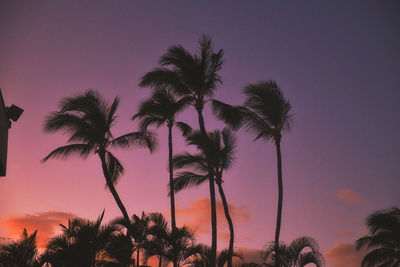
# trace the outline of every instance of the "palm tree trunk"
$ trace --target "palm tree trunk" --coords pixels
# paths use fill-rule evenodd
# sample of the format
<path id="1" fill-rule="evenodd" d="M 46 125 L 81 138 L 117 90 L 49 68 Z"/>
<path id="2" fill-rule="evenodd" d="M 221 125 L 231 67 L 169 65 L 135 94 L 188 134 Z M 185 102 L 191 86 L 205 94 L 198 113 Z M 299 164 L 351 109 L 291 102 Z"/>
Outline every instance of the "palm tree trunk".
<path id="1" fill-rule="evenodd" d="M 209 160 L 209 156 L 207 151 L 205 151 L 207 161 L 209 176 L 209 187 L 210 193 L 211 211 L 211 215 L 212 237 L 212 243 L 211 247 L 212 253 L 210 261 L 210 267 L 215 267 L 216 265 L 217 243 L 217 224 L 216 205 L 215 192 L 214 175 Z M 208 136 L 205 127 L 204 120 L 202 112 L 202 108 L 196 108 L 198 113 L 199 126 L 202 136 L 208 140 Z"/>
<path id="2" fill-rule="evenodd" d="M 169 134 L 168 138 L 169 150 L 169 175 L 170 175 L 169 179 L 170 189 L 170 196 L 171 216 L 171 223 L 172 231 L 173 233 L 176 229 L 175 207 L 175 198 L 174 194 L 173 177 L 173 150 L 172 135 L 172 131 L 173 123 L 169 122 L 168 126 Z M 177 264 L 175 260 L 173 262 L 173 267 L 177 267 Z M 160 259 L 160 265 L 161 263 L 161 257 Z"/>
<path id="3" fill-rule="evenodd" d="M 227 220 L 230 232 L 230 237 L 228 250 L 228 254 L 227 267 L 232 267 L 233 248 L 234 242 L 234 229 L 232 220 L 230 216 L 229 209 L 228 205 L 220 179 L 218 179 L 217 184 L 219 192 L 222 202 L 224 210 L 225 216 Z"/>
<path id="4" fill-rule="evenodd" d="M 99 155 L 102 165 L 103 174 L 105 178 L 106 182 L 107 185 L 119 208 L 121 211 L 124 218 L 125 219 L 128 226 L 130 225 L 130 221 L 128 213 L 119 196 L 111 180 L 111 178 L 108 172 L 108 169 L 105 158 L 105 152 L 103 151 L 99 151 Z M 128 227 L 127 230 L 127 236 L 130 237 L 130 227 Z"/>
<path id="5" fill-rule="evenodd" d="M 275 246 L 276 262 L 276 266 L 278 267 L 280 266 L 279 247 L 279 240 L 281 224 L 282 215 L 283 193 L 282 171 L 281 157 L 280 138 L 278 138 L 275 143 L 276 143 L 277 159 L 278 184 L 278 202 L 277 219 L 276 223 L 275 242 Z"/>
<path id="6" fill-rule="evenodd" d="M 140 259 L 140 248 L 138 245 L 137 250 L 137 260 L 136 258 L 137 262 L 137 265 L 135 266 L 139 267 L 140 265 L 139 261 Z"/>

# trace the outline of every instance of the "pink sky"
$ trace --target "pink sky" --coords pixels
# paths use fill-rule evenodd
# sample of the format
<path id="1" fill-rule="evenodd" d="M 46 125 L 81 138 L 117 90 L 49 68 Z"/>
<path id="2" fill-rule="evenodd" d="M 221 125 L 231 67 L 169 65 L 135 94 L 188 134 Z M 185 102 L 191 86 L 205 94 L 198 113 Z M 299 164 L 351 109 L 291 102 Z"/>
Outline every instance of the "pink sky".
<path id="1" fill-rule="evenodd" d="M 10 128 L 7 177 L 0 178 L 0 236 L 11 236 L 22 231 L 23 224 L 31 222 L 35 226 L 66 220 L 70 213 L 95 220 L 104 208 L 106 220 L 121 215 L 110 193 L 106 190 L 98 159 L 94 156 L 85 161 L 77 160 L 40 162 L 51 150 L 64 144 L 66 138 L 60 134 L 44 135 L 40 128 L 47 113 L 55 110 L 60 99 L 94 87 L 110 100 L 118 95 L 121 101 L 114 133 L 118 135 L 137 129 L 137 123 L 129 120 L 150 91 L 137 86 L 140 76 L 155 67 L 159 56 L 172 44 L 181 44 L 193 52 L 200 34 L 205 33 L 212 37 L 216 47 L 225 49 L 226 61 L 223 70 L 224 85 L 216 93 L 215 98 L 233 104 L 241 104 L 243 100 L 242 89 L 246 84 L 264 79 L 275 79 L 291 102 L 295 116 L 293 131 L 283 138 L 284 209 L 281 239 L 288 242 L 299 236 L 308 235 L 316 238 L 327 257 L 328 266 L 346 266 L 336 260 L 345 254 L 351 267 L 360 259 L 350 244 L 365 233 L 364 218 L 377 209 L 400 204 L 399 160 L 400 143 L 397 135 L 400 130 L 398 110 L 400 61 L 400 29 L 397 16 L 400 9 L 396 2 L 351 4 L 344 2 L 327 3 L 313 2 L 309 6 L 263 2 L 172 2 L 168 3 L 71 1 L 63 3 L 48 1 L 18 3 L 4 0 L 0 5 L 0 86 L 7 105 L 16 104 L 25 110 L 19 121 Z M 228 200 L 235 211 L 236 246 L 259 250 L 274 237 L 277 193 L 275 149 L 272 143 L 252 142 L 254 137 L 238 131 L 239 146 L 234 167 L 226 175 L 224 184 Z M 167 138 L 165 129 L 159 129 L 160 148 L 153 155 L 144 150 L 116 151 L 126 168 L 126 174 L 120 181 L 117 188 L 130 214 L 155 211 L 168 212 L 167 183 Z M 177 195 L 178 224 L 195 222 L 204 218 L 204 202 L 209 196 L 206 185 Z M 210 130 L 224 126 L 206 109 L 206 127 Z M 209 242 L 209 224 L 198 224 L 199 241 Z M 197 126 L 193 110 L 188 109 L 179 119 Z M 185 151 L 183 140 L 175 131 L 175 152 Z M 228 246 L 222 223 L 219 249 Z"/>

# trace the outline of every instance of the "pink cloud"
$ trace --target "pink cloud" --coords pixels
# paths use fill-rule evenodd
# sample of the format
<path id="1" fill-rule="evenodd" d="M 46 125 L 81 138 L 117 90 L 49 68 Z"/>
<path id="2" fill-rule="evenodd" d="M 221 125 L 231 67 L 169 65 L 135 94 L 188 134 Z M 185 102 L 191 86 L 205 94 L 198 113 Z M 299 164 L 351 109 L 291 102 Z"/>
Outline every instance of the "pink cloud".
<path id="1" fill-rule="evenodd" d="M 31 214 L 27 214 L 22 216 L 10 217 L 2 221 L 1 224 L 7 229 L 8 237 L 16 238 L 20 236 L 24 228 L 27 228 L 28 233 L 33 231 L 38 230 L 37 237 L 37 243 L 39 247 L 43 247 L 47 244 L 48 239 L 54 235 L 59 227 L 59 224 L 65 224 L 70 218 L 77 217 L 74 214 L 65 212 L 51 211 L 42 212 Z"/>
<path id="2" fill-rule="evenodd" d="M 328 266 L 337 267 L 359 267 L 361 264 L 363 258 L 367 251 L 361 250 L 362 251 L 357 251 L 354 244 L 345 242 L 339 242 L 334 245 L 334 247 L 329 250 L 325 253 L 325 257 L 328 264 Z"/>
<path id="3" fill-rule="evenodd" d="M 342 202 L 346 204 L 355 205 L 360 204 L 361 202 L 361 196 L 357 193 L 347 188 L 343 188 L 345 189 L 340 189 L 338 193 L 335 196 Z"/>

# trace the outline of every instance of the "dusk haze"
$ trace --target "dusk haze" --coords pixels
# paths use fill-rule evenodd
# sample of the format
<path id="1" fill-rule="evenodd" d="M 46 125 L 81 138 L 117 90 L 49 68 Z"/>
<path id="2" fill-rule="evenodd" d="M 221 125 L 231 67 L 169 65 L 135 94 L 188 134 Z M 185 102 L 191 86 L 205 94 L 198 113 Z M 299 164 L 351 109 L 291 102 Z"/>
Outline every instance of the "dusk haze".
<path id="1" fill-rule="evenodd" d="M 1 108 L 1 142 L 0 213 L 0 267 L 22 266 L 153 266 L 235 267 L 258 266 L 291 267 L 310 266 L 345 267 L 400 266 L 400 19 L 400 3 L 396 1 L 221 1 L 93 1 L 19 1 L 5 0 L 0 2 L 0 87 L 4 104 Z M 13 120 L 11 105 L 18 109 L 18 118 Z"/>

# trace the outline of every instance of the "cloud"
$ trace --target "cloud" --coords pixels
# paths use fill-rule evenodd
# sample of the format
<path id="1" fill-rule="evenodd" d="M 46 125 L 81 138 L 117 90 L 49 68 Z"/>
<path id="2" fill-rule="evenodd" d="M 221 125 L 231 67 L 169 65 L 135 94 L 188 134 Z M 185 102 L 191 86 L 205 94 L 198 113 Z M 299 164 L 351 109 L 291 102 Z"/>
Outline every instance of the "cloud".
<path id="1" fill-rule="evenodd" d="M 48 239 L 54 235 L 60 224 L 65 224 L 70 218 L 77 217 L 74 214 L 65 212 L 51 211 L 41 212 L 32 214 L 28 214 L 21 216 L 10 217 L 5 219 L 1 223 L 7 230 L 8 236 L 15 238 L 20 236 L 25 227 L 29 233 L 31 233 L 38 229 L 37 238 L 37 243 L 39 247 L 43 247 L 47 244 Z"/>
<path id="2" fill-rule="evenodd" d="M 340 189 L 338 193 L 335 196 L 342 202 L 346 204 L 355 205 L 360 204 L 361 202 L 361 196 L 357 193 L 347 188 L 343 188 L 345 189 Z"/>
<path id="3" fill-rule="evenodd" d="M 180 223 L 185 224 L 194 229 L 197 234 L 205 234 L 210 232 L 211 226 L 211 215 L 210 200 L 205 198 L 200 198 L 190 204 L 188 208 L 180 208 L 176 209 L 176 216 Z M 243 222 L 248 222 L 249 218 L 248 211 L 246 207 L 239 207 L 232 205 L 228 204 L 229 208 L 230 215 L 233 221 L 237 224 Z M 229 238 L 229 233 L 227 230 L 228 228 L 223 208 L 222 202 L 218 199 L 216 203 L 217 211 L 217 221 L 218 225 L 222 226 L 220 234 L 221 238 Z"/>
<path id="4" fill-rule="evenodd" d="M 367 251 L 363 250 L 357 251 L 354 244 L 345 242 L 339 242 L 334 245 L 334 247 L 329 250 L 325 253 L 325 257 L 328 264 L 328 266 L 337 267 L 359 267 L 361 264 L 363 258 Z"/>

